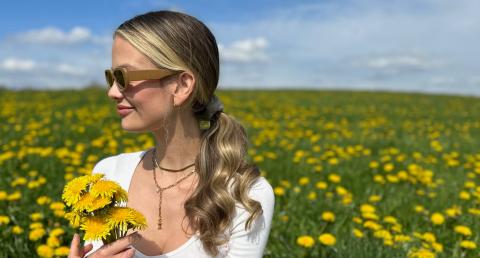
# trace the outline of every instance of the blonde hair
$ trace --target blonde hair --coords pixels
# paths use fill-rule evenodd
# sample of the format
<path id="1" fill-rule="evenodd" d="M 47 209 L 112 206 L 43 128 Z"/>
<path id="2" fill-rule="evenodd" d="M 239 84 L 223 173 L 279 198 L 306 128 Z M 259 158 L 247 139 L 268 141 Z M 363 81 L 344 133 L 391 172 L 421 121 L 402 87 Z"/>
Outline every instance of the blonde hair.
<path id="1" fill-rule="evenodd" d="M 248 139 L 245 128 L 233 117 L 221 111 L 208 130 L 202 131 L 202 137 L 200 151 L 196 159 L 195 164 L 199 179 L 197 187 L 184 205 L 186 214 L 192 229 L 199 232 L 199 237 L 206 251 L 214 257 L 219 253 L 218 246 L 230 241 L 226 230 L 231 227 L 235 212 L 236 201 L 240 202 L 250 214 L 245 226 L 245 230 L 250 229 L 254 220 L 264 212 L 259 202 L 249 198 L 248 191 L 260 175 L 258 168 L 248 163 L 245 159 L 248 147 Z M 192 109 L 196 109 L 206 106 L 217 87 L 219 76 L 219 56 L 217 44 L 215 38 L 209 29 L 198 19 L 183 13 L 171 11 L 154 11 L 136 16 L 124 22 L 116 29 L 114 36 L 121 36 L 146 56 L 158 67 L 181 71 L 188 70 L 194 74 L 196 84 L 188 102 Z"/>

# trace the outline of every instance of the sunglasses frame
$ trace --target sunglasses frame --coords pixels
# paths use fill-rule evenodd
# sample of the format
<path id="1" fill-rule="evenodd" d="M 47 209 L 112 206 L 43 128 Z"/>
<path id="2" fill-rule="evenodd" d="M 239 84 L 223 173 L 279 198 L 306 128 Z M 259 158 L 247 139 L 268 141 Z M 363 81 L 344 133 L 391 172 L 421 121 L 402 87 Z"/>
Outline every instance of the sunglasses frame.
<path id="1" fill-rule="evenodd" d="M 134 70 L 130 71 L 123 67 L 119 67 L 114 69 L 105 69 L 105 75 L 108 87 L 109 90 L 116 81 L 119 89 L 122 92 L 126 90 L 131 81 L 147 80 L 156 79 L 161 79 L 168 76 L 176 74 L 182 71 L 176 71 L 165 69 L 141 70 Z M 124 84 L 119 83 L 115 74 L 116 72 L 120 72 L 123 78 Z M 110 81 L 109 77 L 111 79 L 111 83 Z"/>

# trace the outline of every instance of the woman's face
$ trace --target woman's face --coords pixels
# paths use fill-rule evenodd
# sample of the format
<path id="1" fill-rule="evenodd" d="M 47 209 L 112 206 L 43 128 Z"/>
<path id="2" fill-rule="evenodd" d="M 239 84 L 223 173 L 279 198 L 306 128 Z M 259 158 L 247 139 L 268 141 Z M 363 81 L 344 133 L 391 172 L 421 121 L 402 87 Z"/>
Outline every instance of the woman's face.
<path id="1" fill-rule="evenodd" d="M 128 131 L 143 132 L 153 131 L 163 127 L 164 119 L 166 119 L 172 111 L 173 105 L 173 98 L 171 94 L 175 91 L 176 83 L 175 77 L 161 80 L 154 80 L 132 81 L 124 92 L 119 91 L 116 81 L 108 92 L 108 96 L 117 103 L 114 104 L 133 108 L 124 110 L 129 113 L 120 115 L 121 119 L 121 125 L 123 129 Z M 124 67 L 128 70 L 159 69 L 151 61 L 122 37 L 116 36 L 113 41 L 112 54 L 112 68 Z"/>

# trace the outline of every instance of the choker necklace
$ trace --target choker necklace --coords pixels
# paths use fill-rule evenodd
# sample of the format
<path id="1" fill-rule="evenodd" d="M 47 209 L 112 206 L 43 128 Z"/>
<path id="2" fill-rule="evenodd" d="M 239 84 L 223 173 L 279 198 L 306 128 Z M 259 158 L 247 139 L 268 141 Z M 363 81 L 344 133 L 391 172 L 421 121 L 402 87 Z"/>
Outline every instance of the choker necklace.
<path id="1" fill-rule="evenodd" d="M 168 189 L 176 185 L 191 175 L 196 171 L 194 170 L 192 171 L 188 174 L 173 184 L 170 185 L 166 187 L 160 187 L 156 179 L 156 175 L 155 168 L 157 166 L 161 168 L 158 164 L 156 160 L 156 148 L 155 150 L 154 148 L 152 157 L 153 169 L 153 173 L 154 181 L 157 187 L 156 192 L 159 193 L 159 212 L 158 227 L 159 231 L 162 227 L 161 207 L 162 203 L 162 197 L 163 191 Z M 186 168 L 191 166 L 195 164 L 193 162 L 193 164 L 186 167 Z M 182 171 L 180 170 L 169 170 L 172 171 Z"/>
<path id="2" fill-rule="evenodd" d="M 163 170 L 169 171 L 172 172 L 177 172 L 185 170 L 187 168 L 195 165 L 195 163 L 193 163 L 183 168 L 175 170 L 174 169 L 170 169 L 164 168 L 159 165 L 157 161 L 156 154 L 156 148 L 154 148 L 153 153 L 153 158 L 155 165 Z"/>

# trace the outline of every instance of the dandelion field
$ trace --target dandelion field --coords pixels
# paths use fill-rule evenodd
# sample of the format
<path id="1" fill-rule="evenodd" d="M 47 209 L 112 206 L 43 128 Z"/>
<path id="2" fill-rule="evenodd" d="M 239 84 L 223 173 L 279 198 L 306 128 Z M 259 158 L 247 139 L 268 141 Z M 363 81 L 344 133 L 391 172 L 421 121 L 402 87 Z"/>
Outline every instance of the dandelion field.
<path id="1" fill-rule="evenodd" d="M 275 211 L 265 257 L 479 257 L 480 229 L 480 98 L 474 98 L 400 93 L 329 91 L 220 91 L 216 92 L 225 106 L 225 112 L 237 118 L 247 129 L 251 145 L 248 159 L 257 164 L 273 187 L 276 196 Z M 41 91 L 15 91 L 0 90 L 1 151 L 0 158 L 0 257 L 66 257 L 73 232 L 64 218 L 65 206 L 61 200 L 63 185 L 74 177 L 88 174 L 100 159 L 123 152 L 135 152 L 155 145 L 150 134 L 135 134 L 122 131 L 114 106 L 101 89 L 90 88 L 85 90 Z"/>

